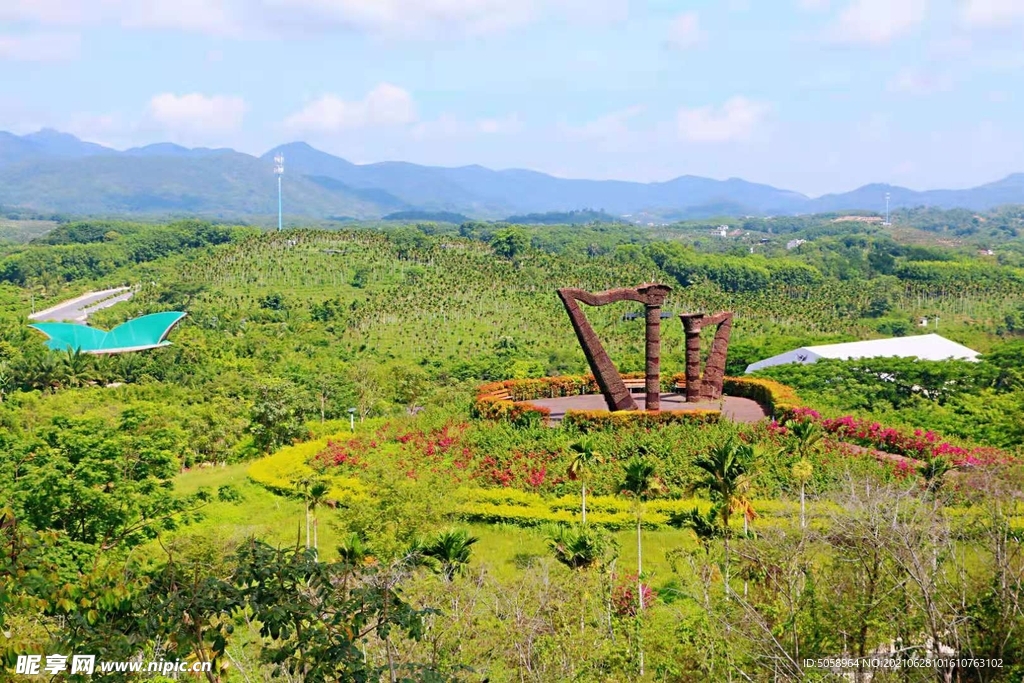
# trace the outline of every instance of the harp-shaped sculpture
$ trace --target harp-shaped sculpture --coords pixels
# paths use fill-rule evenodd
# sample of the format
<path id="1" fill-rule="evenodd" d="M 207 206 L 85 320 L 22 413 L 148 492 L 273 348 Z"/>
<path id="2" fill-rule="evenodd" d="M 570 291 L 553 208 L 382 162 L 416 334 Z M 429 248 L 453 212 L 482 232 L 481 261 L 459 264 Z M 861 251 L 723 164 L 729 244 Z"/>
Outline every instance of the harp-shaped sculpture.
<path id="1" fill-rule="evenodd" d="M 617 289 L 596 293 L 574 288 L 563 288 L 556 291 L 564 304 L 589 365 L 610 410 L 638 410 L 637 405 L 617 370 L 579 306 L 579 301 L 592 306 L 600 306 L 619 301 L 635 301 L 645 304 L 646 326 L 645 409 L 651 411 L 660 409 L 660 308 L 671 288 L 660 284 L 646 284 L 639 287 Z"/>
<path id="2" fill-rule="evenodd" d="M 721 312 L 711 316 L 702 313 L 681 315 L 685 335 L 686 379 L 686 402 L 710 401 L 719 399 L 723 391 L 725 365 L 731 331 L 733 312 Z M 702 376 L 701 369 L 701 329 L 708 324 L 717 326 L 709 357 Z"/>
<path id="3" fill-rule="evenodd" d="M 55 350 L 75 350 L 91 354 L 115 354 L 161 347 L 171 344 L 165 339 L 171 330 L 187 313 L 182 312 L 164 312 L 141 316 L 121 324 L 109 331 L 102 330 L 81 324 L 62 322 L 52 322 L 36 323 L 28 326 L 41 332 L 49 338 L 46 343 L 49 348 Z"/>

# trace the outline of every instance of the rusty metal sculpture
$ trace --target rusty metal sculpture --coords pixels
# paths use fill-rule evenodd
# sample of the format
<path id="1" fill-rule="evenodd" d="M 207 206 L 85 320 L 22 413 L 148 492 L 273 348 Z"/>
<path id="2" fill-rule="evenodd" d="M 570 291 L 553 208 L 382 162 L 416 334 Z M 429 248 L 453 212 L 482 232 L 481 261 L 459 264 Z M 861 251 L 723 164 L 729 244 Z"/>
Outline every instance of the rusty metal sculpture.
<path id="1" fill-rule="evenodd" d="M 725 366 L 733 316 L 733 312 L 721 312 L 711 316 L 702 313 L 681 315 L 685 336 L 686 380 L 686 402 L 712 401 L 720 398 L 723 390 Z M 718 325 L 712 344 L 711 351 L 702 376 L 701 369 L 701 334 L 702 328 L 709 325 Z"/>
<path id="2" fill-rule="evenodd" d="M 578 301 L 593 306 L 600 306 L 619 301 L 636 301 L 645 305 L 646 321 L 645 408 L 649 411 L 660 410 L 660 308 L 671 288 L 665 285 L 653 283 L 633 288 L 624 288 L 595 293 L 575 288 L 563 288 L 556 291 L 564 304 L 589 365 L 610 410 L 638 410 L 637 405 L 614 365 L 580 307 Z"/>

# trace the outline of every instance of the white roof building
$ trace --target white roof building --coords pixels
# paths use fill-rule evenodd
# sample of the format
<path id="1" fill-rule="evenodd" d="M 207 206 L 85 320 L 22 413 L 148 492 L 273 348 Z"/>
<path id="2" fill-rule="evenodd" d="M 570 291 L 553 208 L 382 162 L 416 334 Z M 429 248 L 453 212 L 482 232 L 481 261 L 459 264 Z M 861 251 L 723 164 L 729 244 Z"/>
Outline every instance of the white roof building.
<path id="1" fill-rule="evenodd" d="M 977 361 L 979 353 L 967 347 L 947 339 L 937 334 L 922 335 L 814 346 L 802 347 L 749 365 L 746 369 L 747 374 L 769 367 L 791 363 L 811 364 L 822 358 L 843 360 L 878 357 L 894 357 L 917 358 L 923 360 L 942 360 L 957 359 Z"/>

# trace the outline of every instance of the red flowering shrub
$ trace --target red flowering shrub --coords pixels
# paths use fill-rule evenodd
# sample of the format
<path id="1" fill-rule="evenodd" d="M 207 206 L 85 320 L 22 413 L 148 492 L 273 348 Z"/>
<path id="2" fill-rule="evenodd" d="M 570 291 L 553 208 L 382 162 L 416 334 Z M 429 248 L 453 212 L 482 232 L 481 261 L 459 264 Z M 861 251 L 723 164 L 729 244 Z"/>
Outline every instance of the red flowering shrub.
<path id="1" fill-rule="evenodd" d="M 637 596 L 637 574 L 624 574 L 612 589 L 612 603 L 615 614 L 621 617 L 629 617 L 636 616 L 639 606 Z M 640 587 L 643 598 L 644 609 L 649 608 L 657 598 L 656 592 L 647 584 L 641 583 Z"/>

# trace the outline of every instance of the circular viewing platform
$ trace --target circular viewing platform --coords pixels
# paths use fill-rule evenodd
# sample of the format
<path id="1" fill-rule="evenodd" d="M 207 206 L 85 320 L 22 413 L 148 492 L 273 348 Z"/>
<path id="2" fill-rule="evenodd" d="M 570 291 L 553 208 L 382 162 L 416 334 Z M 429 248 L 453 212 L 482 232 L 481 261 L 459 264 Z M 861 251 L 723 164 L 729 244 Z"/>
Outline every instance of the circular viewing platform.
<path id="1" fill-rule="evenodd" d="M 686 401 L 685 396 L 677 393 L 661 393 L 661 411 L 720 411 L 723 417 L 735 422 L 750 423 L 756 422 L 769 416 L 769 412 L 767 408 L 753 399 L 734 396 L 723 396 L 722 401 L 691 403 Z M 553 424 L 559 423 L 564 417 L 567 411 L 605 411 L 608 407 L 602 394 L 583 394 L 577 395 L 516 401 L 516 403 L 547 409 L 550 413 L 548 419 Z M 633 394 L 639 410 L 645 410 L 645 396 L 641 394 Z"/>

